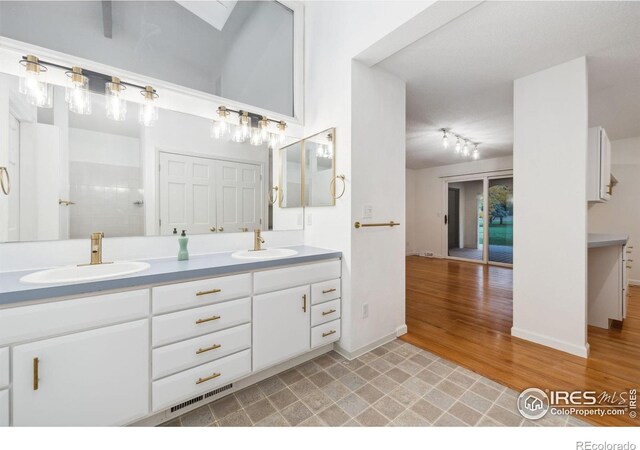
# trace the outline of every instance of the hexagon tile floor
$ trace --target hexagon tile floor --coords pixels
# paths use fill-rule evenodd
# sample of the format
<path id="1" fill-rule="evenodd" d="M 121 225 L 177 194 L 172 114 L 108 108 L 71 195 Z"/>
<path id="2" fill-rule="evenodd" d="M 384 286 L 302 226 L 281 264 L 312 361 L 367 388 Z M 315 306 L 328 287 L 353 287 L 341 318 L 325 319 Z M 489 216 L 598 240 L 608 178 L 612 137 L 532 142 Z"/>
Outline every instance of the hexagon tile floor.
<path id="1" fill-rule="evenodd" d="M 525 420 L 516 410 L 516 392 L 466 369 L 412 345 L 396 339 L 350 362 L 333 351 L 169 421 L 163 426 L 582 426 L 588 424 L 573 417 L 548 416 L 538 421 Z"/>

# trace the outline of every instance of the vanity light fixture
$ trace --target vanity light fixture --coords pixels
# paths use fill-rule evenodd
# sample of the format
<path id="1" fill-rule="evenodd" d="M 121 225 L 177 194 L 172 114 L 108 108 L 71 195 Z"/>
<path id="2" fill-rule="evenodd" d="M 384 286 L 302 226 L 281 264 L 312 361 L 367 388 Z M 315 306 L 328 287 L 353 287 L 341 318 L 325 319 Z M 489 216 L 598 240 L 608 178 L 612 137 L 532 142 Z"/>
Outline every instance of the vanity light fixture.
<path id="1" fill-rule="evenodd" d="M 474 144 L 474 149 L 472 154 L 472 158 L 475 160 L 479 159 L 479 155 L 478 146 L 479 144 L 475 143 L 477 144 Z"/>
<path id="2" fill-rule="evenodd" d="M 230 113 L 225 106 L 218 106 L 217 113 L 218 117 L 213 123 L 211 135 L 217 139 L 224 137 L 228 135 L 230 131 L 230 125 L 228 121 L 228 117 Z"/>
<path id="3" fill-rule="evenodd" d="M 469 147 L 468 142 L 465 138 L 462 154 L 466 157 L 469 156 Z"/>
<path id="4" fill-rule="evenodd" d="M 89 81 L 88 77 L 84 75 L 82 69 L 79 67 L 75 66 L 70 70 L 65 72 L 69 78 L 69 84 L 66 89 L 65 99 L 69 106 L 69 110 L 72 112 L 83 115 L 91 115 L 91 102 L 89 88 Z"/>
<path id="5" fill-rule="evenodd" d="M 262 119 L 258 122 L 261 139 L 264 142 L 268 141 L 270 136 L 269 137 L 270 133 L 268 128 L 269 124 L 269 120 L 266 116 L 262 116 Z"/>
<path id="6" fill-rule="evenodd" d="M 33 55 L 28 55 L 18 62 L 24 67 L 24 72 L 19 79 L 19 92 L 25 95 L 29 103 L 37 107 L 48 108 L 52 108 L 52 86 L 41 80 L 40 73 L 49 70 L 46 66 L 39 62 L 39 58 Z"/>
<path id="7" fill-rule="evenodd" d="M 440 130 L 443 132 L 442 143 L 444 149 L 447 149 L 449 146 L 449 140 L 447 130 L 443 128 L 443 129 Z"/>
<path id="8" fill-rule="evenodd" d="M 105 82 L 105 105 L 107 118 L 117 121 L 123 121 L 126 119 L 127 105 L 126 101 L 122 96 L 123 91 L 127 89 L 126 88 L 118 77 L 112 77 L 110 82 Z"/>
<path id="9" fill-rule="evenodd" d="M 248 112 L 242 111 L 239 119 L 239 123 L 242 135 L 244 140 L 251 138 L 251 118 Z"/>
<path id="10" fill-rule="evenodd" d="M 263 144 L 263 142 L 262 133 L 260 129 L 252 129 L 251 132 L 250 144 L 255 146 L 259 146 Z"/>
<path id="11" fill-rule="evenodd" d="M 140 91 L 142 96 L 144 97 L 144 101 L 139 107 L 139 122 L 144 125 L 149 127 L 154 125 L 158 118 L 158 109 L 155 103 L 155 99 L 157 99 L 158 95 L 155 90 L 152 86 L 145 86 L 145 88 Z"/>
<path id="12" fill-rule="evenodd" d="M 461 152 L 461 146 L 460 137 L 458 136 L 456 136 L 455 153 L 458 154 Z"/>
<path id="13" fill-rule="evenodd" d="M 274 149 L 284 142 L 286 138 L 285 131 L 287 126 L 286 122 L 269 118 L 263 115 L 258 116 L 256 114 L 241 110 L 234 110 L 220 105 L 217 110 L 218 119 L 214 119 L 212 127 L 211 136 L 217 139 L 221 138 L 230 133 L 232 142 L 242 143 L 248 140 L 251 145 L 259 146 L 266 143 L 270 149 Z M 233 127 L 227 119 L 231 112 L 238 116 L 238 124 Z M 276 123 L 277 133 L 270 132 L 270 123 Z M 254 120 L 257 128 L 251 127 Z"/>
<path id="14" fill-rule="evenodd" d="M 280 121 L 277 126 L 278 129 L 279 139 L 280 144 L 284 144 L 286 138 L 285 131 L 285 130 L 287 126 L 286 122 L 282 121 Z"/>

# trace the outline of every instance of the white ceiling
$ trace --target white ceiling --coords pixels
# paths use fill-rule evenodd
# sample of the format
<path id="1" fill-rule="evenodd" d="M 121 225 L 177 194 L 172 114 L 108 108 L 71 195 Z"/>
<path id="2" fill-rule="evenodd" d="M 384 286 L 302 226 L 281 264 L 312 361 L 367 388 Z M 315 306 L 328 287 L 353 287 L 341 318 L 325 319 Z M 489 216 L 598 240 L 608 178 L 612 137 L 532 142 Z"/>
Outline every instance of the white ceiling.
<path id="1" fill-rule="evenodd" d="M 451 150 L 443 150 L 440 128 L 448 128 L 480 144 L 481 159 L 512 154 L 513 135 L 513 80 L 584 55 L 588 56 L 589 78 L 589 124 L 604 126 L 612 140 L 640 136 L 640 2 L 486 2 L 378 64 L 407 82 L 407 168 L 431 167 L 459 162 Z"/>

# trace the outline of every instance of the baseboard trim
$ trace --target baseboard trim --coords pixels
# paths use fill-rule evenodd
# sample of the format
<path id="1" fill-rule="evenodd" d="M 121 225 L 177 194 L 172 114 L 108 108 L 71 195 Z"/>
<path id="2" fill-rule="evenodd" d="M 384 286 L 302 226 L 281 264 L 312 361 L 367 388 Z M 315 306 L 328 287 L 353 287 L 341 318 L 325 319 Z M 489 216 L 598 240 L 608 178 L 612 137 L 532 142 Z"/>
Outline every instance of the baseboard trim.
<path id="1" fill-rule="evenodd" d="M 567 342 L 528 331 L 512 327 L 511 332 L 512 336 L 526 340 L 549 347 L 584 358 L 588 358 L 590 347 L 588 343 L 583 346 L 575 345 Z"/>
<path id="2" fill-rule="evenodd" d="M 640 280 L 630 279 L 629 280 L 629 284 L 635 286 L 640 286 Z"/>
<path id="3" fill-rule="evenodd" d="M 352 360 L 378 347 L 396 339 L 398 335 L 396 330 L 396 332 L 389 334 L 353 351 L 349 351 L 337 344 L 336 345 L 334 350 L 341 355 L 347 359 Z"/>
<path id="4" fill-rule="evenodd" d="M 396 328 L 396 337 L 399 337 L 403 335 L 408 333 L 408 329 L 406 324 L 404 324 Z"/>

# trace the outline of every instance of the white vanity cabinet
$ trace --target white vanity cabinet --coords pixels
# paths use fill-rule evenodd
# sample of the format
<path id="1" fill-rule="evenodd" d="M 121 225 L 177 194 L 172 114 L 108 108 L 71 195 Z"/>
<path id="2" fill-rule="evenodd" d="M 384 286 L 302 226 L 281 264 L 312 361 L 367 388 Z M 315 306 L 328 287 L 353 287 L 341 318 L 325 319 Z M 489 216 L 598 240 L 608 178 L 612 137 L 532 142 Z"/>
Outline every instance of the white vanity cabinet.
<path id="1" fill-rule="evenodd" d="M 587 202 L 601 202 L 609 200 L 611 196 L 612 190 L 611 159 L 611 145 L 605 130 L 601 127 L 593 127 L 588 130 L 588 146 L 587 169 Z"/>
<path id="2" fill-rule="evenodd" d="M 19 345 L 13 348 L 13 426 L 90 426 L 123 425 L 148 413 L 149 345 L 148 319 L 137 321 Z"/>

